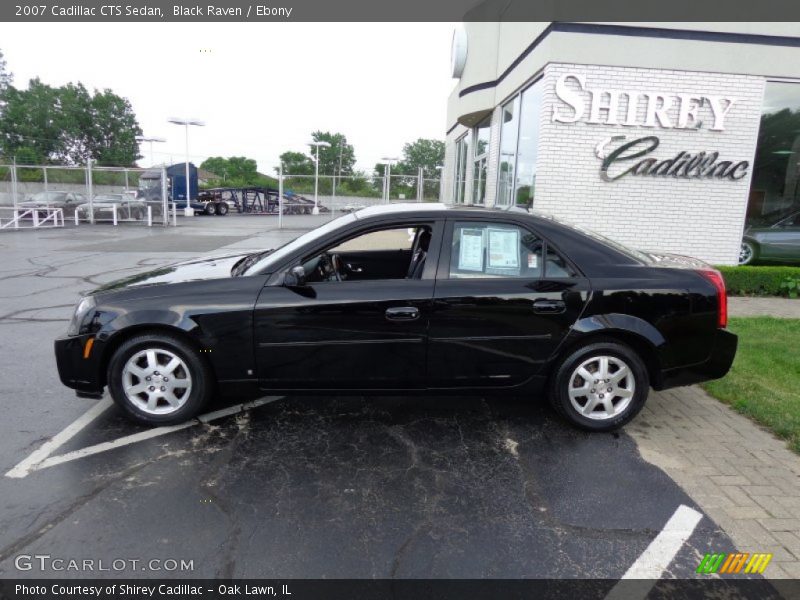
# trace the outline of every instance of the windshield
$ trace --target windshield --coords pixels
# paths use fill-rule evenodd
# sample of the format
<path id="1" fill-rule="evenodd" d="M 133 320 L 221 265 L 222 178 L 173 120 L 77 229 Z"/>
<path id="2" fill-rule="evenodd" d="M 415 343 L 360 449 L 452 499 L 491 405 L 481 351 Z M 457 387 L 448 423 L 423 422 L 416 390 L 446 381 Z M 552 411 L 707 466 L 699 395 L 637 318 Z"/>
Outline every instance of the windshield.
<path id="1" fill-rule="evenodd" d="M 614 240 L 592 230 L 568 221 L 553 217 L 552 215 L 532 211 L 532 213 L 539 217 L 548 219 L 577 231 L 593 239 L 618 251 L 642 262 L 651 263 L 652 259 L 646 254 L 640 251 L 632 249 Z"/>
<path id="2" fill-rule="evenodd" d="M 250 266 L 243 274 L 248 275 L 258 274 L 271 272 L 272 269 L 290 255 L 307 244 L 309 244 L 342 227 L 355 221 L 357 217 L 353 214 L 347 214 L 325 224 L 298 237 L 265 256 Z"/>

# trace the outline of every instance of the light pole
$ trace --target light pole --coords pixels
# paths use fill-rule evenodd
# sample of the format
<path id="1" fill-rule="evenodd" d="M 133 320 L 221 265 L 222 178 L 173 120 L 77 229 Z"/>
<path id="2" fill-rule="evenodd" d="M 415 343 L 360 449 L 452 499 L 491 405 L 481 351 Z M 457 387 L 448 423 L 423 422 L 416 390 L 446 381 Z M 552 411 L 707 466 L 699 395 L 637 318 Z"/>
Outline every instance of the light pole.
<path id="1" fill-rule="evenodd" d="M 189 149 L 189 135 L 188 133 L 190 125 L 199 126 L 205 126 L 204 122 L 198 119 L 190 118 L 183 118 L 173 117 L 168 119 L 168 122 L 177 125 L 183 125 L 185 128 L 185 174 L 186 196 L 186 206 L 189 207 L 191 189 L 190 184 Z M 173 196 L 173 201 L 176 200 Z"/>
<path id="2" fill-rule="evenodd" d="M 400 160 L 396 157 L 383 157 L 380 162 L 385 165 L 384 173 L 385 203 L 388 203 L 390 199 L 391 175 L 391 166 Z"/>
<path id="3" fill-rule="evenodd" d="M 140 143 L 149 142 L 150 156 L 151 162 L 150 167 L 154 166 L 155 162 L 154 153 L 153 142 L 161 143 L 166 142 L 165 138 L 158 137 L 140 136 L 136 136 L 136 140 Z"/>
<path id="4" fill-rule="evenodd" d="M 314 198 L 314 206 L 312 214 L 317 215 L 319 214 L 318 199 L 318 188 L 319 166 L 319 150 L 320 146 L 325 147 L 329 147 L 332 145 L 325 141 L 311 141 L 308 145 L 316 147 L 315 156 L 315 175 Z"/>

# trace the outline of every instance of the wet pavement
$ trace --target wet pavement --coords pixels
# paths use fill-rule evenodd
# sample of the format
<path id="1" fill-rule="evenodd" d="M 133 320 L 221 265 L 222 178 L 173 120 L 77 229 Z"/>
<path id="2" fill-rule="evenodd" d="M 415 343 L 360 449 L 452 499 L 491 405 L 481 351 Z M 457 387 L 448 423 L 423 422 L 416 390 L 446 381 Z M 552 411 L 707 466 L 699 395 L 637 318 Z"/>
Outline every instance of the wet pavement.
<path id="1" fill-rule="evenodd" d="M 15 567 L 16 556 L 42 554 L 68 559 L 191 560 L 193 569 L 168 573 L 172 577 L 413 578 L 619 578 L 629 569 L 681 505 L 701 510 L 664 472 L 644 461 L 628 434 L 588 434 L 569 428 L 551 412 L 542 398 L 504 397 L 327 397 L 270 398 L 250 409 L 35 470 L 22 477 L 0 477 L 0 577 L 35 577 L 64 574 Z M 51 341 L 63 333 L 80 291 L 150 267 L 209 252 L 271 247 L 295 236 L 312 218 L 297 217 L 286 232 L 274 230 L 275 221 L 233 216 L 186 222 L 176 230 L 102 226 L 0 235 L 0 332 L 5 376 L 0 381 L 0 396 L 5 411 L 0 442 L 0 472 L 6 473 L 95 405 L 96 401 L 79 399 L 57 379 Z M 665 577 L 691 577 L 705 552 L 732 551 L 732 543 L 706 515 L 669 565 Z M 148 431 L 126 421 L 110 406 L 51 454 L 56 456 Z M 159 577 L 166 573 L 137 565 L 111 572 L 73 573 L 69 576 Z"/>

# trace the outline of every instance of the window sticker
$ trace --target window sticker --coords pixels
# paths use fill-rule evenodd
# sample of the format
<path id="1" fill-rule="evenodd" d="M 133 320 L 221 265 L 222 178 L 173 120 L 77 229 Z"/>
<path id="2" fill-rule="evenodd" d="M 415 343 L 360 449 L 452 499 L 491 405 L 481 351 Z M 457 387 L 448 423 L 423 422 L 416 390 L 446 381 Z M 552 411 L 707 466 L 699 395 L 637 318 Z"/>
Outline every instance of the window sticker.
<path id="1" fill-rule="evenodd" d="M 475 228 L 471 229 L 464 228 L 460 230 L 460 239 L 458 269 L 469 271 L 483 271 L 484 243 L 484 230 Z"/>
<path id="2" fill-rule="evenodd" d="M 494 229 L 490 228 L 488 230 L 488 267 L 491 269 L 499 269 L 505 271 L 513 271 L 518 273 L 520 265 L 519 256 L 519 229 Z"/>
<path id="3" fill-rule="evenodd" d="M 530 253 L 527 260 L 529 269 L 538 269 L 538 255 L 534 253 Z"/>

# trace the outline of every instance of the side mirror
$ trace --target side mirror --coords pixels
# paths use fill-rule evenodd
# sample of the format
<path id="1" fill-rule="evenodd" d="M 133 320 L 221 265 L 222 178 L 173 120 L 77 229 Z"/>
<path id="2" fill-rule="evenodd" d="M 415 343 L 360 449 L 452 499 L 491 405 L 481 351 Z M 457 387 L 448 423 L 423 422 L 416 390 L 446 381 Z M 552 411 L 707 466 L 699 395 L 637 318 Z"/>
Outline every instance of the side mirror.
<path id="1" fill-rule="evenodd" d="M 306 285 L 306 277 L 305 270 L 302 265 L 297 265 L 285 273 L 284 278 L 284 286 L 289 287 L 301 287 Z"/>

